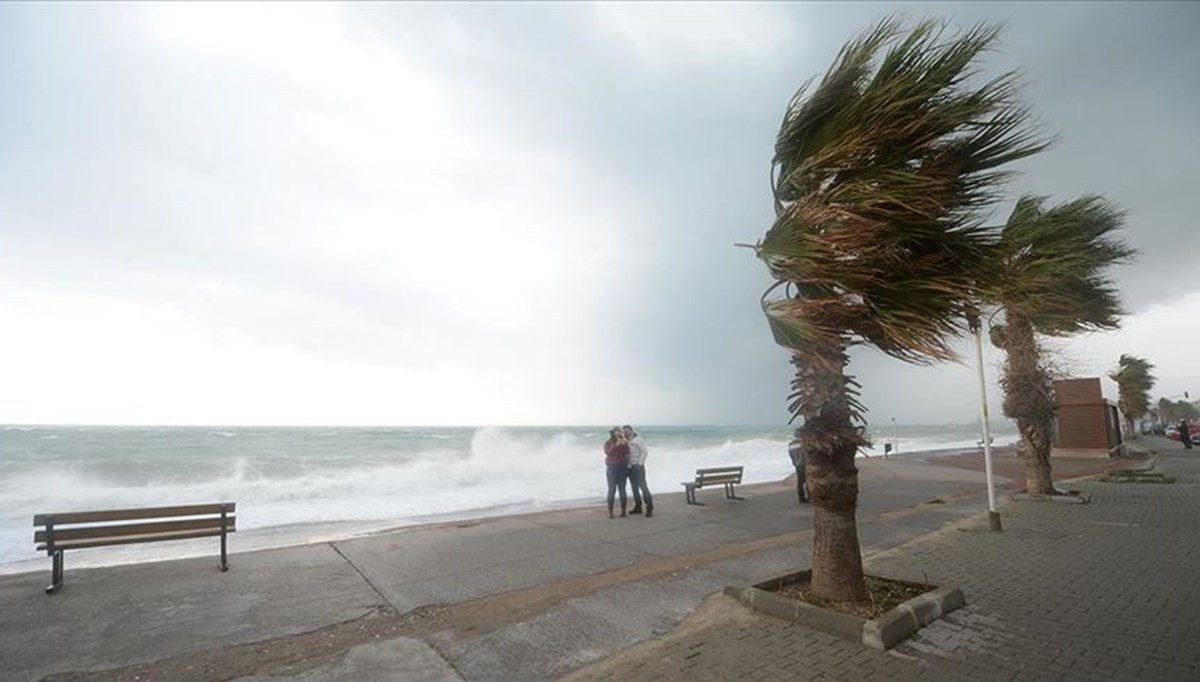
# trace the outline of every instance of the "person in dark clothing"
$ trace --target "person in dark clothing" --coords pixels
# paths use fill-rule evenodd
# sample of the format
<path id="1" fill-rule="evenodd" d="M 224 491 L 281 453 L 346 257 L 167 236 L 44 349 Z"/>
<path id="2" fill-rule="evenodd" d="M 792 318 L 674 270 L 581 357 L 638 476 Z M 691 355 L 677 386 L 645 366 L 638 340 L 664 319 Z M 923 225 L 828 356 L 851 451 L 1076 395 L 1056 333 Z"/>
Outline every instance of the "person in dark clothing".
<path id="1" fill-rule="evenodd" d="M 800 504 L 809 502 L 805 473 L 806 455 L 800 441 L 801 429 L 796 429 L 794 433 L 794 438 L 789 442 L 788 451 L 796 472 L 797 491 Z"/>
<path id="2" fill-rule="evenodd" d="M 1190 429 L 1188 422 L 1185 420 L 1181 420 L 1178 426 L 1180 439 L 1186 449 L 1191 449 L 1192 447 Z"/>
<path id="3" fill-rule="evenodd" d="M 629 447 L 619 427 L 613 427 L 610 431 L 609 439 L 604 443 L 605 462 L 607 471 L 607 502 L 609 518 L 614 518 L 614 498 L 618 488 L 621 506 L 621 517 L 627 517 L 627 493 L 626 484 L 628 476 Z"/>

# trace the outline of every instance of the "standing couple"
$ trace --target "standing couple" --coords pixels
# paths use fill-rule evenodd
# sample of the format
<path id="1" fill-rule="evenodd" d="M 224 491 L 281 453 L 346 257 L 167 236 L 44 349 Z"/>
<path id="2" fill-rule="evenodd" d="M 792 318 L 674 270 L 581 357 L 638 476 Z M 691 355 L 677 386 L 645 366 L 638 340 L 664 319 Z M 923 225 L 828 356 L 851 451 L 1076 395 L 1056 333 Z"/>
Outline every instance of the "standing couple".
<path id="1" fill-rule="evenodd" d="M 631 481 L 635 508 L 628 513 L 641 515 L 643 498 L 645 502 L 645 517 L 653 517 L 653 499 L 646 483 L 645 464 L 647 449 L 641 438 L 628 424 L 623 427 L 613 427 L 603 447 L 607 472 L 607 502 L 609 518 L 614 518 L 614 499 L 618 489 L 621 505 L 620 517 L 626 517 L 627 500 L 626 479 Z"/>

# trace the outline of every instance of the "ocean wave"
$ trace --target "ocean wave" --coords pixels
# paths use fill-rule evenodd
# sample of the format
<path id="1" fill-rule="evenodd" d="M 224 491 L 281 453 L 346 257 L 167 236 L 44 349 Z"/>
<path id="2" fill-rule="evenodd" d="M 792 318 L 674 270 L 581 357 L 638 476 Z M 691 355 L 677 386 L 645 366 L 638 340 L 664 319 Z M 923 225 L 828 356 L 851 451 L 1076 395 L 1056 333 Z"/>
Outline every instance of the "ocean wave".
<path id="1" fill-rule="evenodd" d="M 239 503 L 239 528 L 254 529 L 301 523 L 394 520 L 512 505 L 528 507 L 585 499 L 599 500 L 606 490 L 602 442 L 567 431 L 532 433 L 489 426 L 474 431 L 467 447 L 459 449 L 430 449 L 420 453 L 393 457 L 363 457 L 353 461 L 311 458 L 284 474 L 247 456 L 230 457 L 214 473 L 211 460 L 204 476 L 190 479 L 176 468 L 165 467 L 170 476 L 150 478 L 141 466 L 124 480 L 112 473 L 124 465 L 116 461 L 105 473 L 83 465 L 29 465 L 0 481 L 0 548 L 0 562 L 14 558 L 3 553 L 26 545 L 28 517 L 34 513 L 94 509 L 231 501 Z M 746 466 L 746 482 L 779 479 L 791 470 L 784 443 L 751 439 L 697 447 L 658 447 L 650 440 L 649 483 L 654 491 L 673 491 L 699 467 L 738 464 Z"/>
<path id="2" fill-rule="evenodd" d="M 29 519 L 34 513 L 229 501 L 239 503 L 239 529 L 254 530 L 292 525 L 346 522 L 398 522 L 435 515 L 464 514 L 487 509 L 534 509 L 582 500 L 599 503 L 605 494 L 604 432 L 596 429 L 535 429 L 484 427 L 472 430 L 345 430 L 343 438 L 313 438 L 321 433 L 270 431 L 272 440 L 210 438 L 203 432 L 170 440 L 170 447 L 132 454 L 120 433 L 103 437 L 115 439 L 105 459 L 91 450 L 72 459 L 28 458 L 7 464 L 0 480 L 0 563 L 30 557 Z M 714 430 L 646 429 L 648 483 L 654 492 L 678 492 L 699 467 L 743 465 L 746 483 L 780 480 L 794 471 L 787 455 L 787 429 L 740 429 L 730 435 Z M 918 449 L 975 448 L 975 442 L 931 438 L 900 440 L 902 455 Z M 882 439 L 868 453 L 882 453 Z M 452 436 L 446 439 L 430 439 L 432 433 Z M 233 430 L 241 436 L 250 430 Z"/>
<path id="3" fill-rule="evenodd" d="M 923 454 L 942 451 L 973 451 L 978 450 L 982 441 L 982 436 L 977 436 L 973 439 L 951 438 L 944 439 L 935 437 L 915 438 L 900 438 L 894 441 L 890 438 L 877 437 L 869 448 L 865 448 L 863 452 L 870 456 L 879 456 L 884 454 L 886 444 L 893 444 L 892 453 L 902 455 L 919 453 Z M 1018 436 L 1014 434 L 993 435 L 992 442 L 993 447 L 1000 447 L 1013 445 L 1018 441 Z"/>

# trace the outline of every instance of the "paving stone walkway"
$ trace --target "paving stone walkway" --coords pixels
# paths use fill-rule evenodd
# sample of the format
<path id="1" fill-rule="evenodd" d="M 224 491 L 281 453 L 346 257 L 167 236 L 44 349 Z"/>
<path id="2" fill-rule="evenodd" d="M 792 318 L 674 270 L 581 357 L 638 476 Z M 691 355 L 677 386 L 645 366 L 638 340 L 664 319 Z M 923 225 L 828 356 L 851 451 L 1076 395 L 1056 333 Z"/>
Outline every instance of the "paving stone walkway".
<path id="1" fill-rule="evenodd" d="M 576 679 L 667 680 L 906 680 L 910 679 L 1019 680 L 1198 680 L 1200 671 L 1200 455 L 1173 448 L 1169 441 L 1145 438 L 1160 451 L 1157 466 L 1177 477 L 1175 484 L 1076 482 L 1069 486 L 1093 497 L 1088 505 L 1012 501 L 1001 508 L 1004 532 L 990 533 L 983 515 L 866 559 L 869 573 L 928 579 L 932 584 L 961 586 L 969 605 L 920 631 L 914 638 L 888 652 L 876 651 L 809 628 L 757 614 L 677 636 L 670 635 L 575 674 Z"/>

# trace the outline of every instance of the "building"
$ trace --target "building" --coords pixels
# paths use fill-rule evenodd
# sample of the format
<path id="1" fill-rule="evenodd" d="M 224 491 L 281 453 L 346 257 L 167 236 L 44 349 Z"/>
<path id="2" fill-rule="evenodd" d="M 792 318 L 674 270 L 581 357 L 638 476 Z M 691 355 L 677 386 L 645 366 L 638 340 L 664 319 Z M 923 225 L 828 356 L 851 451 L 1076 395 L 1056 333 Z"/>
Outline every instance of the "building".
<path id="1" fill-rule="evenodd" d="M 1055 444 L 1052 454 L 1056 456 L 1077 457 L 1115 457 L 1122 453 L 1121 421 L 1116 399 L 1116 383 L 1106 377 L 1059 380 L 1054 382 L 1057 405 Z"/>

